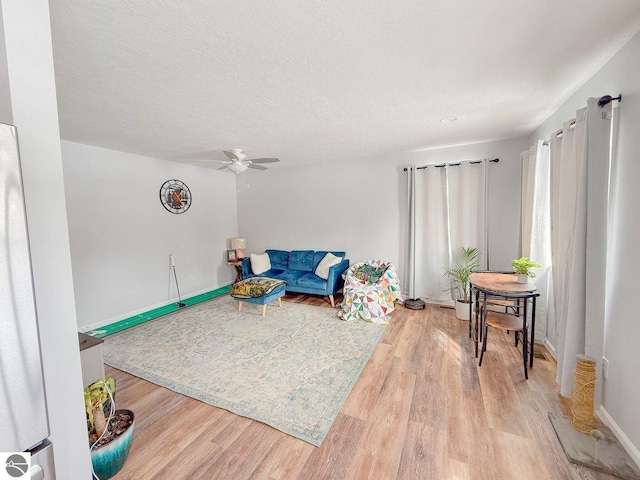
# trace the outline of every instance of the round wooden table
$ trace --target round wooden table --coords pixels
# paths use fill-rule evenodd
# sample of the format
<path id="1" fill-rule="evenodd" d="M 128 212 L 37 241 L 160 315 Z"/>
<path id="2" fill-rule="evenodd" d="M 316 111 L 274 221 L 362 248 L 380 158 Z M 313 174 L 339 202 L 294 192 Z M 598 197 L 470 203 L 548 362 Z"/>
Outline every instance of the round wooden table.
<path id="1" fill-rule="evenodd" d="M 518 283 L 516 275 L 503 272 L 475 272 L 470 275 L 470 294 L 471 301 L 469 306 L 470 312 L 469 337 L 475 341 L 475 356 L 478 357 L 478 342 L 482 340 L 482 320 L 479 316 L 481 297 L 486 311 L 487 298 L 501 298 L 518 302 L 523 302 L 523 311 L 524 321 L 527 322 L 528 302 L 532 302 L 530 337 L 529 366 L 533 366 L 533 348 L 535 325 L 536 299 L 539 295 L 536 291 L 536 286 L 530 283 Z M 472 314 L 472 307 L 475 299 L 475 315 Z"/>

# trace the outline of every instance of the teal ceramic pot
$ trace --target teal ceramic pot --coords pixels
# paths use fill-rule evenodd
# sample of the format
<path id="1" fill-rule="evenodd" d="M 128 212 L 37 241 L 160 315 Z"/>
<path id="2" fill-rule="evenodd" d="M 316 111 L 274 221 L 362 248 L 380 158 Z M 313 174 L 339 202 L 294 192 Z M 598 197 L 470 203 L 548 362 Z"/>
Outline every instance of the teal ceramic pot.
<path id="1" fill-rule="evenodd" d="M 124 465 L 129 453 L 133 437 L 135 421 L 135 419 L 130 427 L 121 435 L 113 441 L 91 451 L 91 457 L 94 471 L 100 480 L 108 480 L 118 473 Z M 133 411 L 122 409 L 124 410 L 117 410 L 116 414 L 121 412 L 130 415 L 133 420 L 134 416 Z"/>

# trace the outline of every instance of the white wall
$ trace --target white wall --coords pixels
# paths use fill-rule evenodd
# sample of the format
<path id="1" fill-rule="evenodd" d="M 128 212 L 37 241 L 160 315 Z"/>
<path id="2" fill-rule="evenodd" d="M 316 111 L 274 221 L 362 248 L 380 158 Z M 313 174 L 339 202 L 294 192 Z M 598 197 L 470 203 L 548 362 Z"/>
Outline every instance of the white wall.
<path id="1" fill-rule="evenodd" d="M 404 166 L 499 157 L 501 162 L 489 164 L 489 217 L 491 269 L 509 269 L 511 260 L 518 257 L 520 193 L 520 152 L 527 147 L 527 138 L 520 138 L 397 155 L 393 157 L 298 167 L 285 167 L 258 172 L 250 172 L 248 188 L 246 174 L 238 175 L 238 189 L 239 233 L 247 238 L 247 253 L 258 253 L 268 248 L 287 249 L 316 249 L 345 250 L 352 263 L 368 259 L 381 259 L 394 262 L 403 278 L 406 229 L 406 173 L 402 171 Z"/>
<path id="2" fill-rule="evenodd" d="M 2 120 L 11 122 L 11 117 L 18 130 L 38 320 L 51 439 L 54 449 L 57 479 L 90 479 L 90 461 L 85 418 L 70 255 L 60 145 L 48 5 L 47 0 L 1 0 L 6 50 L 6 69 L 10 85 L 11 115 L 7 116 L 8 101 L 0 102 Z"/>
<path id="3" fill-rule="evenodd" d="M 617 133 L 610 203 L 610 230 L 608 253 L 604 356 L 611 362 L 608 379 L 599 374 L 598 379 L 604 383 L 603 401 L 604 415 L 611 419 L 622 438 L 633 451 L 636 461 L 640 461 L 640 417 L 636 407 L 640 400 L 640 376 L 637 369 L 640 364 L 640 349 L 637 342 L 640 337 L 640 325 L 637 306 L 637 273 L 640 269 L 640 258 L 637 253 L 640 236 L 640 216 L 637 209 L 640 204 L 640 134 L 640 34 L 637 35 L 624 47 L 534 132 L 529 141 L 548 137 L 550 133 L 560 128 L 563 121 L 574 117 L 576 110 L 586 105 L 586 98 L 622 94 L 623 99 L 617 110 Z"/>
<path id="4" fill-rule="evenodd" d="M 9 75 L 7 61 L 4 28 L 4 20 L 2 14 L 2 10 L 0 7 L 0 120 L 4 123 L 9 124 L 13 124 L 13 117 L 11 103 L 11 98 L 9 82 Z"/>
<path id="5" fill-rule="evenodd" d="M 236 272 L 226 264 L 227 239 L 237 235 L 237 214 L 235 180 L 231 174 L 112 150 L 63 141 L 62 152 L 78 324 L 81 330 L 118 320 L 177 298 L 175 284 L 169 270 L 169 254 L 173 254 L 182 298 L 231 283 Z M 182 214 L 169 213 L 160 203 L 159 190 L 163 183 L 171 178 L 185 182 L 192 193 L 192 205 Z M 172 294 L 168 296 L 169 280 Z"/>

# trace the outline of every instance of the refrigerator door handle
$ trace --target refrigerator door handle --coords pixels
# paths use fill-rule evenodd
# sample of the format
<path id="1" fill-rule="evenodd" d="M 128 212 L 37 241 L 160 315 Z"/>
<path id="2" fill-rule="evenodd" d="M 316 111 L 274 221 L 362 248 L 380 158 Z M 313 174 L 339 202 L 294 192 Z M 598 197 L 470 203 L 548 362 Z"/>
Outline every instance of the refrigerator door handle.
<path id="1" fill-rule="evenodd" d="M 40 465 L 32 465 L 29 472 L 30 477 L 28 477 L 32 480 L 44 480 L 45 478 L 45 473 L 43 469 Z"/>

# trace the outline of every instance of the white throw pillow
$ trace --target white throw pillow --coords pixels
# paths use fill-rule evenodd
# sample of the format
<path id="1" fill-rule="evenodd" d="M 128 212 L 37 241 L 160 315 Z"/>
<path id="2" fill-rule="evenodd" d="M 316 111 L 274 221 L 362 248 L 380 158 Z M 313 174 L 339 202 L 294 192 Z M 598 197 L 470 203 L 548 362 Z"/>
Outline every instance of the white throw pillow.
<path id="1" fill-rule="evenodd" d="M 250 254 L 251 269 L 254 274 L 259 275 L 271 269 L 270 259 L 267 253 L 262 254 Z"/>
<path id="2" fill-rule="evenodd" d="M 342 257 L 338 257 L 329 252 L 324 257 L 318 265 L 314 273 L 321 278 L 327 280 L 330 267 L 338 264 L 342 261 Z"/>

